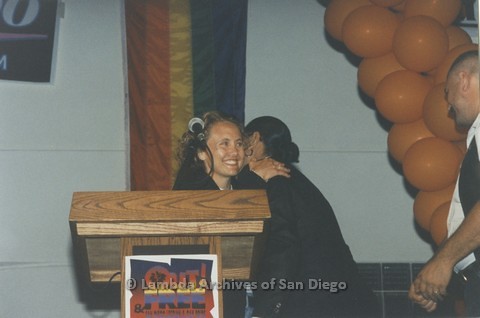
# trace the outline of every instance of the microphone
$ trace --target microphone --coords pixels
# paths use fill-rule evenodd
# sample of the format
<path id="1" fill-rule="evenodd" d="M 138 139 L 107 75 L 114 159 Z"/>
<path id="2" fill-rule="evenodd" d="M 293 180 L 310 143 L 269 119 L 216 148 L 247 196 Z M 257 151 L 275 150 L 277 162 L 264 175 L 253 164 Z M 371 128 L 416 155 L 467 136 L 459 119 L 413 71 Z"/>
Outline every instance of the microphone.
<path id="1" fill-rule="evenodd" d="M 205 139 L 204 133 L 203 132 L 205 124 L 203 120 L 197 117 L 194 117 L 189 121 L 188 126 L 189 131 L 191 132 L 201 141 Z"/>

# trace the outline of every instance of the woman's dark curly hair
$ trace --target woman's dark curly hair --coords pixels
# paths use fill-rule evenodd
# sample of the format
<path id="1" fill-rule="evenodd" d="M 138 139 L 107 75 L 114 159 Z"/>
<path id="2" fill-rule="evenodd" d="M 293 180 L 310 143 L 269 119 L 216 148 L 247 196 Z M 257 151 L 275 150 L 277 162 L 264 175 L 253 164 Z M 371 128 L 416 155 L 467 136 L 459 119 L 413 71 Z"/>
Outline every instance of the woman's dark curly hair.
<path id="1" fill-rule="evenodd" d="M 298 162 L 299 154 L 299 148 L 292 140 L 290 131 L 286 124 L 274 117 L 270 116 L 263 116 L 254 119 L 246 125 L 245 130 L 246 136 L 250 136 L 255 132 L 259 132 L 261 140 L 265 146 L 265 151 L 267 155 L 276 160 L 285 163 L 289 163 Z"/>
<path id="2" fill-rule="evenodd" d="M 178 161 L 184 168 L 195 169 L 204 169 L 203 161 L 198 158 L 198 153 L 201 151 L 206 151 L 213 163 L 213 159 L 207 144 L 211 129 L 216 123 L 223 122 L 231 123 L 238 127 L 243 139 L 245 139 L 244 130 L 240 122 L 234 117 L 218 111 L 211 111 L 204 114 L 201 119 L 203 120 L 204 124 L 203 131 L 194 133 L 189 130 L 184 133 L 179 142 L 179 145 L 176 156 Z"/>

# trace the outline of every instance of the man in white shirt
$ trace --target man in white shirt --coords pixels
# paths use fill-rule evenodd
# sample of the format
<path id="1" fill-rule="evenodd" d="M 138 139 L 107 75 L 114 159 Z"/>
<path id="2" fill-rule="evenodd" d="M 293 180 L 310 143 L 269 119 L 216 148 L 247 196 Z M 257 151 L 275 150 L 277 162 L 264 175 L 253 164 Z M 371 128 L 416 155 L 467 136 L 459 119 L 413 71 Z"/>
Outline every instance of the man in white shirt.
<path id="1" fill-rule="evenodd" d="M 423 268 L 410 287 L 409 297 L 429 312 L 435 310 L 439 301 L 446 295 L 446 289 L 452 276 L 453 271 L 462 277 L 465 282 L 465 303 L 468 316 L 480 316 L 480 263 L 475 254 L 479 255 L 480 241 L 480 186 L 475 185 L 480 179 L 474 171 L 480 168 L 478 146 L 480 139 L 480 99 L 478 50 L 463 53 L 454 61 L 449 71 L 445 85 L 445 94 L 450 110 L 454 114 L 457 128 L 469 128 L 467 143 L 469 150 L 462 164 L 462 170 L 467 169 L 467 156 L 472 159 L 468 162 L 468 166 L 476 166 L 469 170 L 460 172 L 451 204 L 448 220 L 448 230 L 449 238 L 443 242 L 434 255 Z M 468 178 L 468 187 L 465 185 Z M 472 204 L 466 205 L 467 201 Z"/>

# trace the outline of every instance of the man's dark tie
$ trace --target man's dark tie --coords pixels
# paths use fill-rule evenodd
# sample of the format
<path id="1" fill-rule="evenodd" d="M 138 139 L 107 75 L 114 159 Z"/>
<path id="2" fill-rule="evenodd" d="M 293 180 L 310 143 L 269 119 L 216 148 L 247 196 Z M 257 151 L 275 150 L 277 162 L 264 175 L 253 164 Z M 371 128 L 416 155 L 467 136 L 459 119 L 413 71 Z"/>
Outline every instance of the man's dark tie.
<path id="1" fill-rule="evenodd" d="M 459 183 L 459 195 L 463 211 L 466 217 L 468 215 L 474 206 L 480 199 L 480 162 L 478 157 L 477 147 L 474 136 L 469 146 L 460 170 Z M 480 248 L 474 251 L 477 260 L 480 260 Z"/>

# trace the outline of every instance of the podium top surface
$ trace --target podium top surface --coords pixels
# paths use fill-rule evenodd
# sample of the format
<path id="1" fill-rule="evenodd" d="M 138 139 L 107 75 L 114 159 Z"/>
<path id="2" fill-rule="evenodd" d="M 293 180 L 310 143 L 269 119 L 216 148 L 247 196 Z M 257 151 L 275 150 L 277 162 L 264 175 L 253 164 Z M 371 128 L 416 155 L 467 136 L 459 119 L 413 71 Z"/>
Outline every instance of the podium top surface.
<path id="1" fill-rule="evenodd" d="M 107 222 L 154 222 L 217 221 L 262 220 L 270 218 L 270 211 L 268 207 L 268 201 L 264 190 L 177 190 L 169 191 L 136 191 L 114 192 L 75 192 L 73 195 L 69 219 L 70 223 Z"/>
<path id="2" fill-rule="evenodd" d="M 126 249 L 126 245 L 147 246 L 153 245 L 157 248 L 180 245 L 193 246 L 208 246 L 210 253 L 222 254 L 223 277 L 247 279 L 251 276 L 251 267 L 254 261 L 254 249 L 258 250 L 257 237 L 264 231 L 264 222 L 271 217 L 265 190 L 201 190 L 189 191 L 164 191 L 84 192 L 75 192 L 73 195 L 69 219 L 73 242 L 80 266 L 90 282 L 108 282 L 114 274 L 121 269 L 122 253 L 134 253 Z"/>

